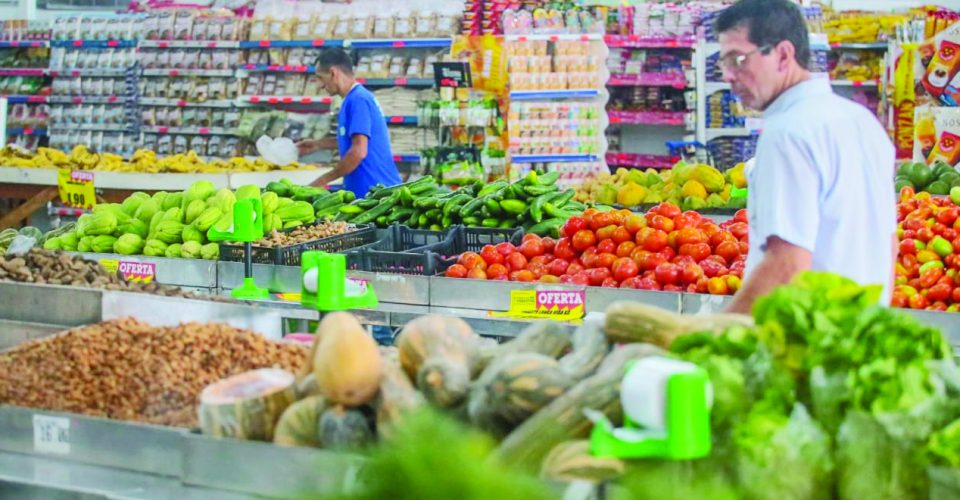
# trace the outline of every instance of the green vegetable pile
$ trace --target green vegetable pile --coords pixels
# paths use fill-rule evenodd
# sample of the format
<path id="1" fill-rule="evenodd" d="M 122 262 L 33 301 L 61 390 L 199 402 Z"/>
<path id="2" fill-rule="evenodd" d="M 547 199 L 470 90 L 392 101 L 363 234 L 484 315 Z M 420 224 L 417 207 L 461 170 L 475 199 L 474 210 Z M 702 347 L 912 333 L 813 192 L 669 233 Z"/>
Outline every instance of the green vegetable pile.
<path id="1" fill-rule="evenodd" d="M 582 212 L 587 207 L 573 200 L 574 190 L 561 190 L 556 184 L 560 173 L 537 174 L 533 172 L 523 179 L 512 184 L 505 181 L 499 181 L 484 185 L 477 183 L 468 184 L 455 191 L 443 190 L 432 176 L 426 176 L 414 181 L 391 187 L 376 186 L 367 196 L 336 208 L 335 219 L 355 223 L 375 223 L 382 228 L 397 223 L 420 229 L 441 230 L 460 224 L 470 227 L 503 228 L 524 227 L 527 231 L 542 235 L 557 234 L 563 223 L 571 216 Z M 317 217 L 329 216 L 335 210 L 331 205 L 318 208 L 315 203 L 314 208 L 318 210 Z"/>
<path id="2" fill-rule="evenodd" d="M 47 234 L 42 243 L 44 249 L 146 256 L 215 260 L 219 258 L 219 243 L 208 242 L 207 233 L 210 228 L 215 227 L 225 230 L 233 224 L 233 205 L 238 199 L 259 198 L 263 205 L 264 231 L 286 229 L 312 223 L 317 219 L 310 201 L 281 197 L 274 192 L 261 192 L 256 185 L 242 186 L 235 191 L 225 188 L 218 190 L 208 181 L 198 181 L 185 191 L 176 193 L 158 192 L 152 195 L 141 192 L 134 193 L 121 203 L 99 204 L 93 209 L 93 213 L 81 216 L 75 227 L 67 231 L 60 229 Z M 330 193 L 312 188 L 299 188 L 302 196 L 310 189 L 309 196 L 322 196 Z M 283 181 L 284 186 L 292 186 L 289 181 Z"/>
<path id="3" fill-rule="evenodd" d="M 958 375 L 951 348 L 938 330 L 923 324 L 904 312 L 875 305 L 881 294 L 880 287 L 864 287 L 842 277 L 825 273 L 804 273 L 791 283 L 758 300 L 754 308 L 756 328 L 732 328 L 721 335 L 695 334 L 679 338 L 670 348 L 674 353 L 707 369 L 714 387 L 713 427 L 716 440 L 715 454 L 729 459 L 722 464 L 747 498 L 927 498 L 926 469 L 930 460 L 955 467 L 960 459 L 960 422 L 936 432 L 960 416 Z"/>
<path id="4" fill-rule="evenodd" d="M 895 181 L 895 185 L 897 192 L 904 187 L 914 188 L 916 192 L 925 191 L 935 195 L 947 195 L 953 187 L 960 186 L 960 174 L 952 167 L 943 162 L 938 162 L 932 167 L 920 162 L 904 163 L 898 170 Z"/>

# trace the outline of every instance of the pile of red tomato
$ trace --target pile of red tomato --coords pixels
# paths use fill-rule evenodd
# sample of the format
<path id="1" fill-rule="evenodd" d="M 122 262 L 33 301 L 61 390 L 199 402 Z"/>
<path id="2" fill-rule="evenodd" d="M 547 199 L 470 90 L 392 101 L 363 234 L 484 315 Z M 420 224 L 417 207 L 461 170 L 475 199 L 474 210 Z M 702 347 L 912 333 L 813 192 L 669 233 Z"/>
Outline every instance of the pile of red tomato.
<path id="1" fill-rule="evenodd" d="M 899 239 L 899 253 L 895 268 L 895 286 L 891 305 L 898 307 L 944 311 L 960 311 L 960 208 L 948 198 L 934 198 L 925 192 L 915 194 L 911 188 L 905 188 L 899 193 L 897 234 Z"/>
<path id="2" fill-rule="evenodd" d="M 562 237 L 556 240 L 531 234 L 525 235 L 519 247 L 509 243 L 485 246 L 480 253 L 466 252 L 445 273 L 446 277 L 556 283 L 725 295 L 735 293 L 740 287 L 748 245 L 747 213 L 741 209 L 732 220 L 718 224 L 694 211 L 682 212 L 675 204 L 661 203 L 642 216 L 626 210 L 600 212 L 592 209 L 568 220 L 562 229 Z"/>

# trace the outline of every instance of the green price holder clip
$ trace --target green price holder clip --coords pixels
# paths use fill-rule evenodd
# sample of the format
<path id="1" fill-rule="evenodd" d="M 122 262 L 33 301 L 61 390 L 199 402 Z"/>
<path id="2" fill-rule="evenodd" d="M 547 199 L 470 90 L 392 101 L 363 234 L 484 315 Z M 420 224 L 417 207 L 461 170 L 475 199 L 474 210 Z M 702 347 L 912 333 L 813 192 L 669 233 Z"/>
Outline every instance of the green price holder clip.
<path id="1" fill-rule="evenodd" d="M 346 276 L 346 257 L 342 254 L 334 254 L 318 251 L 306 251 L 301 256 L 301 304 L 306 307 L 322 311 L 332 311 L 356 309 L 375 309 L 378 305 L 378 299 L 372 287 L 369 283 L 364 284 L 360 290 L 351 292 L 348 288 L 348 280 Z"/>
<path id="2" fill-rule="evenodd" d="M 261 200 L 257 198 L 247 198 L 236 201 L 233 207 L 233 223 L 225 229 L 216 225 L 208 230 L 208 240 L 217 242 L 221 241 L 240 242 L 244 243 L 244 280 L 241 286 L 232 290 L 231 294 L 234 298 L 252 300 L 269 298 L 269 289 L 257 287 L 253 277 L 252 262 L 252 242 L 264 237 L 262 207 Z"/>

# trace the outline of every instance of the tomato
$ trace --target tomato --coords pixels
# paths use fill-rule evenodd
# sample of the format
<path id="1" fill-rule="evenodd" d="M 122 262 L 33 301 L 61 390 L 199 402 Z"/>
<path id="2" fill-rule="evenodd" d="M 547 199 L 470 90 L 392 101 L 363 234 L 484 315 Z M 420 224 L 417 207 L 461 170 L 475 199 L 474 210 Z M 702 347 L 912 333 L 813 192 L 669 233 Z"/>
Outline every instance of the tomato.
<path id="1" fill-rule="evenodd" d="M 665 247 L 658 252 L 658 253 L 662 255 L 667 261 L 672 261 L 677 254 L 675 250 L 671 247 Z"/>
<path id="2" fill-rule="evenodd" d="M 527 270 L 521 270 L 510 273 L 510 281 L 527 282 L 531 282 L 535 280 L 535 276 L 531 271 Z"/>
<path id="3" fill-rule="evenodd" d="M 715 248 L 725 241 L 739 243 L 739 240 L 735 237 L 729 232 L 725 231 L 721 231 L 711 236 L 709 240 L 710 245 Z"/>
<path id="4" fill-rule="evenodd" d="M 682 268 L 690 264 L 695 264 L 698 262 L 694 258 L 688 255 L 678 255 L 671 260 L 672 263 L 676 264 Z"/>
<path id="5" fill-rule="evenodd" d="M 560 281 L 559 277 L 554 275 L 549 274 L 545 274 L 539 278 L 539 281 L 545 283 L 559 283 Z"/>
<path id="6" fill-rule="evenodd" d="M 922 220 L 915 218 L 907 218 L 902 224 L 903 230 L 916 231 L 924 227 Z"/>
<path id="7" fill-rule="evenodd" d="M 667 262 L 667 259 L 662 255 L 658 253 L 649 253 L 646 257 L 640 267 L 645 271 L 653 271 L 661 264 Z"/>
<path id="8" fill-rule="evenodd" d="M 577 232 L 588 228 L 588 222 L 582 217 L 575 216 L 570 218 L 569 218 L 563 226 L 561 231 L 563 235 L 571 239 Z"/>
<path id="9" fill-rule="evenodd" d="M 734 294 L 740 289 L 741 285 L 741 281 L 740 277 L 731 274 L 724 277 L 729 290 L 729 294 Z"/>
<path id="10" fill-rule="evenodd" d="M 705 243 L 701 243 L 697 244 L 688 244 L 680 246 L 680 255 L 688 255 L 698 262 L 706 258 L 711 255 L 709 245 Z"/>
<path id="11" fill-rule="evenodd" d="M 465 278 L 468 273 L 468 269 L 460 264 L 455 264 L 447 268 L 445 272 L 445 276 L 451 278 Z"/>
<path id="12" fill-rule="evenodd" d="M 727 269 L 723 265 L 719 264 L 715 261 L 710 259 L 705 259 L 699 263 L 703 270 L 706 277 L 712 278 L 726 274 Z"/>
<path id="13" fill-rule="evenodd" d="M 731 241 L 725 241 L 716 247 L 714 253 L 724 259 L 728 263 L 733 262 L 736 258 L 740 256 L 740 247 L 739 243 L 729 242 Z"/>
<path id="14" fill-rule="evenodd" d="M 610 269 L 614 263 L 617 259 L 617 255 L 610 253 L 600 253 L 597 258 L 596 265 L 593 267 L 600 268 L 605 268 Z"/>
<path id="15" fill-rule="evenodd" d="M 655 280 L 662 285 L 675 284 L 679 283 L 680 275 L 680 268 L 674 264 L 668 263 L 665 262 L 657 266 L 655 270 Z"/>
<path id="16" fill-rule="evenodd" d="M 933 239 L 936 235 L 931 228 L 923 227 L 917 231 L 917 238 L 922 241 L 926 243 Z"/>
<path id="17" fill-rule="evenodd" d="M 573 236 L 572 245 L 574 249 L 581 252 L 597 243 L 597 239 L 594 233 L 588 230 L 580 230 Z"/>
<path id="18" fill-rule="evenodd" d="M 526 267 L 526 269 L 532 272 L 537 279 L 546 274 L 549 274 L 546 265 L 541 263 L 529 263 Z"/>
<path id="19" fill-rule="evenodd" d="M 504 265 L 499 263 L 495 263 L 490 265 L 486 271 L 487 275 L 489 279 L 496 279 L 503 278 L 507 277 L 509 273 L 509 269 Z"/>
<path id="20" fill-rule="evenodd" d="M 684 227 L 678 230 L 676 240 L 677 245 L 693 244 L 704 243 L 708 241 L 704 233 L 700 230 L 694 227 Z"/>
<path id="21" fill-rule="evenodd" d="M 634 289 L 638 288 L 640 278 L 635 277 L 622 281 L 620 284 L 620 288 Z"/>
<path id="22" fill-rule="evenodd" d="M 583 252 L 580 257 L 584 267 L 589 269 L 590 268 L 596 267 L 596 261 L 600 251 L 595 247 L 590 247 Z"/>
<path id="23" fill-rule="evenodd" d="M 737 222 L 729 226 L 728 230 L 733 236 L 739 240 L 741 240 L 748 237 L 749 231 L 749 226 L 745 223 Z"/>
<path id="24" fill-rule="evenodd" d="M 496 245 L 495 247 L 498 253 L 505 257 L 516 251 L 516 247 L 512 243 L 508 242 L 503 242 Z"/>
<path id="25" fill-rule="evenodd" d="M 632 241 L 624 241 L 617 246 L 615 253 L 618 257 L 630 257 L 633 252 L 636 248 L 636 244 Z"/>
<path id="26" fill-rule="evenodd" d="M 533 240 L 534 241 L 541 241 L 541 237 L 539 235 L 532 233 L 526 233 L 522 238 L 521 243 L 525 243 L 525 242 Z"/>
<path id="27" fill-rule="evenodd" d="M 741 241 L 739 245 L 741 255 L 747 255 L 749 252 L 749 243 L 745 241 Z"/>
<path id="28" fill-rule="evenodd" d="M 662 290 L 662 286 L 655 280 L 651 278 L 643 278 L 639 280 L 637 288 L 644 290 Z"/>
<path id="29" fill-rule="evenodd" d="M 919 283 L 921 288 L 926 289 L 930 288 L 936 284 L 943 275 L 943 270 L 940 268 L 930 268 L 920 274 Z"/>
<path id="30" fill-rule="evenodd" d="M 931 227 L 931 229 L 935 235 L 941 235 L 945 232 L 947 228 L 943 225 L 938 222 Z"/>
<path id="31" fill-rule="evenodd" d="M 602 268 L 598 267 L 598 268 L 591 269 L 585 272 L 588 274 L 591 286 L 598 286 L 602 285 L 603 281 L 610 277 L 612 277 L 612 273 L 609 268 Z"/>
<path id="32" fill-rule="evenodd" d="M 746 209 L 739 209 L 735 214 L 733 220 L 736 222 L 748 223 L 748 214 Z"/>
<path id="33" fill-rule="evenodd" d="M 954 303 L 960 303 L 960 287 L 957 287 L 952 290 L 951 295 L 951 301 Z"/>
<path id="34" fill-rule="evenodd" d="M 896 291 L 892 294 L 891 305 L 892 307 L 901 308 L 906 308 L 908 305 L 908 298 L 902 292 Z"/>
<path id="35" fill-rule="evenodd" d="M 523 242 L 519 248 L 519 252 L 529 259 L 544 255 L 544 249 L 542 243 L 539 238 L 535 239 L 529 239 Z"/>
<path id="36" fill-rule="evenodd" d="M 528 262 L 527 258 L 522 254 L 518 252 L 514 252 L 507 256 L 506 260 L 507 266 L 511 271 L 517 271 L 525 269 Z"/>
<path id="37" fill-rule="evenodd" d="M 730 291 L 726 280 L 720 277 L 714 277 L 709 279 L 707 286 L 708 292 L 713 295 L 728 295 Z"/>
<path id="38" fill-rule="evenodd" d="M 664 202 L 657 205 L 652 208 L 651 211 L 652 212 L 672 219 L 678 216 L 682 213 L 681 209 L 677 206 L 671 203 Z"/>
<path id="39" fill-rule="evenodd" d="M 931 250 L 922 250 L 917 253 L 917 259 L 922 265 L 928 262 L 940 260 L 940 257 L 936 253 Z"/>
<path id="40" fill-rule="evenodd" d="M 928 304 L 926 298 L 919 294 L 915 294 L 908 299 L 908 304 L 911 309 L 925 309 Z"/>
<path id="41" fill-rule="evenodd" d="M 617 228 L 617 226 L 613 225 L 608 225 L 600 228 L 595 231 L 596 235 L 596 238 L 600 241 L 611 239 Z"/>
<path id="42" fill-rule="evenodd" d="M 604 239 L 597 245 L 597 249 L 599 253 L 616 253 L 617 244 L 611 239 Z"/>
<path id="43" fill-rule="evenodd" d="M 612 277 L 607 277 L 601 284 L 602 287 L 613 288 L 619 288 L 619 283 L 616 279 Z"/>
<path id="44" fill-rule="evenodd" d="M 486 262 L 488 267 L 492 264 L 503 264 L 503 256 L 497 251 L 497 247 L 490 245 L 485 245 L 480 251 L 480 258 L 482 258 L 484 262 Z"/>
<path id="45" fill-rule="evenodd" d="M 476 267 L 468 271 L 467 278 L 473 279 L 477 279 L 486 280 L 488 277 L 487 273 L 483 269 Z"/>
<path id="46" fill-rule="evenodd" d="M 639 266 L 633 260 L 628 257 L 623 257 L 616 260 L 612 266 L 613 275 L 615 279 L 622 282 L 627 279 L 635 277 L 639 274 Z"/>
<path id="47" fill-rule="evenodd" d="M 695 263 L 683 265 L 681 278 L 684 283 L 691 284 L 695 284 L 704 276 L 704 272 L 701 266 Z"/>
<path id="48" fill-rule="evenodd" d="M 946 239 L 951 241 L 955 239 L 958 235 L 959 234 L 957 230 L 952 228 L 948 228 L 943 231 L 942 236 Z"/>
<path id="49" fill-rule="evenodd" d="M 947 226 L 952 226 L 957 220 L 960 215 L 960 208 L 953 206 L 939 211 L 936 216 L 938 222 Z"/>
<path id="50" fill-rule="evenodd" d="M 646 256 L 652 253 L 638 246 L 634 248 L 630 255 L 631 258 L 634 259 L 637 264 L 642 267 L 644 259 L 646 258 Z"/>
<path id="51" fill-rule="evenodd" d="M 564 259 L 556 258 L 547 265 L 547 272 L 554 275 L 559 276 L 566 274 L 570 263 Z"/>
<path id="52" fill-rule="evenodd" d="M 484 271 L 487 267 L 487 263 L 480 255 L 474 252 L 463 252 L 458 259 L 458 264 L 462 265 L 469 270 L 479 267 Z"/>
<path id="53" fill-rule="evenodd" d="M 905 239 L 900 242 L 899 247 L 899 255 L 915 255 L 917 251 L 917 247 L 914 239 Z"/>
<path id="54" fill-rule="evenodd" d="M 675 229 L 675 225 L 672 219 L 666 217 L 662 215 L 655 215 L 650 222 L 650 226 L 656 229 L 669 233 Z"/>
<path id="55" fill-rule="evenodd" d="M 579 262 L 571 262 L 569 266 L 567 266 L 567 274 L 576 274 L 587 269 Z"/>
<path id="56" fill-rule="evenodd" d="M 597 231 L 602 228 L 610 225 L 616 226 L 615 222 L 614 217 L 611 213 L 607 212 L 595 214 L 589 221 L 590 229 Z"/>
<path id="57" fill-rule="evenodd" d="M 573 284 L 580 285 L 589 286 L 591 282 L 590 280 L 590 276 L 586 271 L 582 271 L 572 276 L 571 283 Z"/>
<path id="58" fill-rule="evenodd" d="M 626 228 L 622 226 L 618 226 L 613 233 L 612 238 L 614 242 L 618 244 L 629 241 L 633 241 L 633 236 Z"/>
<path id="59" fill-rule="evenodd" d="M 643 240 L 637 242 L 639 246 L 641 246 L 646 250 L 653 252 L 657 252 L 667 247 L 668 239 L 667 233 L 661 230 L 647 228 L 640 232 L 637 236 L 639 238 L 643 237 Z"/>
<path id="60" fill-rule="evenodd" d="M 646 220 L 642 215 L 633 214 L 625 218 L 624 225 L 628 232 L 633 235 L 637 234 L 640 230 L 646 227 Z"/>
<path id="61" fill-rule="evenodd" d="M 544 252 L 548 254 L 553 252 L 554 248 L 555 248 L 556 242 L 553 238 L 549 237 L 543 237 L 540 241 L 543 246 Z"/>
<path id="62" fill-rule="evenodd" d="M 530 264 L 538 264 L 547 265 L 555 259 L 555 257 L 546 253 L 545 255 L 540 255 L 532 258 L 528 260 Z"/>
<path id="63" fill-rule="evenodd" d="M 729 268 L 730 274 L 737 276 L 741 278 L 743 277 L 743 273 L 745 269 L 745 263 L 742 259 L 736 261 L 732 264 L 731 264 Z"/>
<path id="64" fill-rule="evenodd" d="M 570 238 L 565 237 L 559 239 L 556 244 L 553 251 L 554 256 L 558 258 L 570 261 L 576 257 L 576 254 L 571 244 Z"/>

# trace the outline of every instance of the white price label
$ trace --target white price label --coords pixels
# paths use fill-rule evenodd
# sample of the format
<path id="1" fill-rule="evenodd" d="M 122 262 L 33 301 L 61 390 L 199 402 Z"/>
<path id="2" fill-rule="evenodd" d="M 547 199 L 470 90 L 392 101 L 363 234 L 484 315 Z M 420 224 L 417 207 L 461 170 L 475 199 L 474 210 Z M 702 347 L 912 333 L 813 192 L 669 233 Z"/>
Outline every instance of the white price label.
<path id="1" fill-rule="evenodd" d="M 33 415 L 34 443 L 34 450 L 41 453 L 60 454 L 70 454 L 70 419 L 62 417 L 54 417 L 42 415 Z"/>

